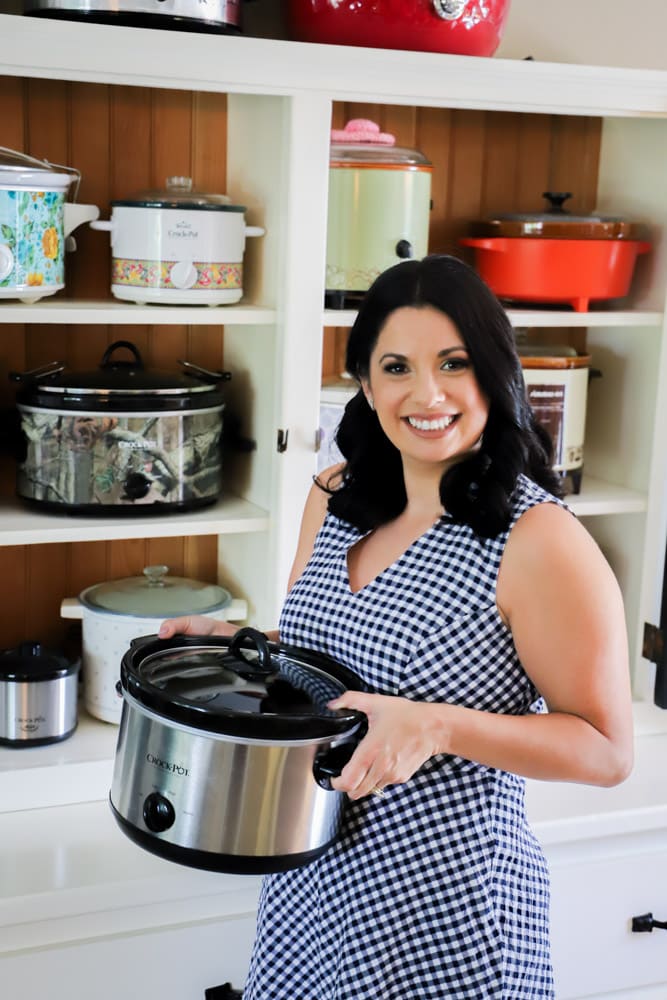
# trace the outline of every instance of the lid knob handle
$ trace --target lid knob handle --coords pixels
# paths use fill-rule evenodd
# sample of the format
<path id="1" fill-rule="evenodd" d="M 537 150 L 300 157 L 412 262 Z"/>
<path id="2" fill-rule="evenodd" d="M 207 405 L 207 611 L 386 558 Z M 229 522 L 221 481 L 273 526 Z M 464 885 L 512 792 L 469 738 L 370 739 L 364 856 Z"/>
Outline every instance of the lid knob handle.
<path id="1" fill-rule="evenodd" d="M 566 200 L 572 197 L 572 192 L 557 192 L 545 191 L 542 196 L 544 198 L 550 203 L 549 212 L 558 213 L 564 213 L 567 211 L 563 206 Z"/>
<path id="2" fill-rule="evenodd" d="M 250 627 L 245 627 L 238 630 L 233 636 L 229 645 L 229 653 L 241 659 L 240 647 L 254 647 L 257 654 L 257 673 L 273 673 L 274 669 L 271 659 L 271 654 L 266 636 L 258 630 Z"/>
<path id="3" fill-rule="evenodd" d="M 191 192 L 193 187 L 193 182 L 191 177 L 181 176 L 173 176 L 166 178 L 166 187 L 168 191 L 179 192 Z"/>
<path id="4" fill-rule="evenodd" d="M 165 565 L 155 565 L 151 566 L 148 566 L 143 569 L 143 574 L 147 577 L 149 587 L 162 587 L 166 586 L 165 577 L 169 570 L 169 567 Z"/>

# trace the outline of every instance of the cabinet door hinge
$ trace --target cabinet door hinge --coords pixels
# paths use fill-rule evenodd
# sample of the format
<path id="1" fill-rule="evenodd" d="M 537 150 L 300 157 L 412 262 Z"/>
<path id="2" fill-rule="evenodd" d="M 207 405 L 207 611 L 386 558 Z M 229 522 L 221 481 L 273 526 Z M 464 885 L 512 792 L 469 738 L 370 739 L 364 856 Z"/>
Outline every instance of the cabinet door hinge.
<path id="1" fill-rule="evenodd" d="M 280 453 L 284 453 L 287 449 L 288 444 L 289 430 L 283 429 L 278 429 L 277 434 L 277 451 Z"/>
<path id="2" fill-rule="evenodd" d="M 663 630 L 649 623 L 644 623 L 644 630 L 642 652 L 642 656 L 652 662 L 658 664 L 662 664 L 664 660 L 665 650 Z"/>

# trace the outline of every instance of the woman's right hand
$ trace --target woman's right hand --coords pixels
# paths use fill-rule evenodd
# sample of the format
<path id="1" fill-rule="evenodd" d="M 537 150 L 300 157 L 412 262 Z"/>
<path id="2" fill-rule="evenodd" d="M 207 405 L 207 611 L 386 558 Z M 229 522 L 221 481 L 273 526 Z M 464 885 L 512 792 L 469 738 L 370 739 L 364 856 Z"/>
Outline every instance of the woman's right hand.
<path id="1" fill-rule="evenodd" d="M 193 615 L 167 619 L 159 626 L 158 637 L 165 639 L 171 638 L 176 635 L 206 636 L 210 635 L 225 636 L 233 636 L 238 630 L 238 626 L 228 622 L 200 615 Z"/>

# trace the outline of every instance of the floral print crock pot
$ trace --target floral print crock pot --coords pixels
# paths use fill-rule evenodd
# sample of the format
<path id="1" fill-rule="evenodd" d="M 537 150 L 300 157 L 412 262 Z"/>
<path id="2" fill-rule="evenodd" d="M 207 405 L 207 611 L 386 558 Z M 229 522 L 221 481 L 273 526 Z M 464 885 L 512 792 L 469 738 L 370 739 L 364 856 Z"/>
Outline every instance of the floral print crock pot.
<path id="1" fill-rule="evenodd" d="M 65 287 L 65 259 L 66 239 L 76 227 L 100 216 L 97 206 L 68 203 L 66 197 L 72 182 L 78 183 L 79 173 L 70 168 L 54 166 L 0 146 L 0 298 L 17 298 L 25 302 L 34 302 Z"/>

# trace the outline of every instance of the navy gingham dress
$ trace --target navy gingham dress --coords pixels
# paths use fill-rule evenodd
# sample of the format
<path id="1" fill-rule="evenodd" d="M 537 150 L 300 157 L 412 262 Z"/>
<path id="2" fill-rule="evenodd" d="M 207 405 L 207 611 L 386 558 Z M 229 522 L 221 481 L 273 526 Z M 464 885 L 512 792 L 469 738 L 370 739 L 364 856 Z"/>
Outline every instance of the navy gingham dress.
<path id="1" fill-rule="evenodd" d="M 324 855 L 308 866 L 265 877 L 260 898 L 257 937 L 243 1000 L 516 1000 L 554 997 L 549 946 L 549 886 L 545 858 L 525 818 L 523 778 L 448 754 L 429 759 L 407 783 L 388 786 L 383 798 L 371 796 L 347 804 L 341 837 Z M 350 591 L 347 551 L 364 533 L 327 513 L 309 563 L 287 597 L 280 623 L 281 641 L 323 651 L 359 673 L 371 691 L 423 701 L 449 702 L 495 713 L 519 715 L 544 709 L 536 690 L 519 661 L 512 639 L 496 608 L 496 579 L 510 528 L 495 539 L 481 539 L 446 515 L 412 544 L 400 558 L 357 593 Z M 555 498 L 522 476 L 513 497 L 512 525 L 529 507 Z"/>

